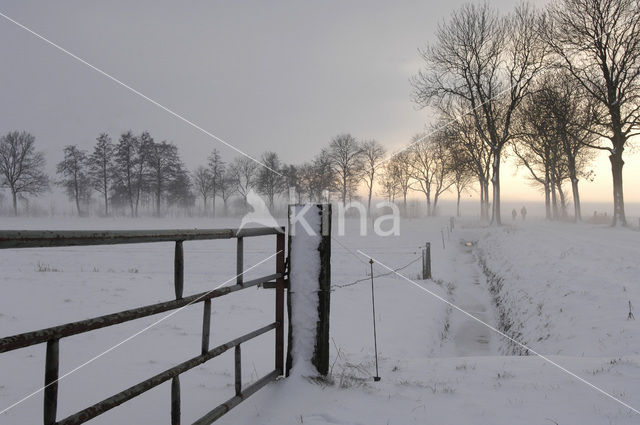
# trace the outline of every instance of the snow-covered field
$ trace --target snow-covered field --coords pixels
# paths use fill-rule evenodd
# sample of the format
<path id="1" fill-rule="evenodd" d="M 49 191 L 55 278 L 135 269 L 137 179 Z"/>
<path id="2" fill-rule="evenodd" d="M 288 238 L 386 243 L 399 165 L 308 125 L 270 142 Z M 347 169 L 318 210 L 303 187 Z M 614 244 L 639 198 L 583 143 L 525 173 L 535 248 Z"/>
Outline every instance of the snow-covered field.
<path id="1" fill-rule="evenodd" d="M 450 235 L 444 231 L 446 249 L 442 249 L 442 231 L 448 223 L 448 218 L 402 220 L 400 237 L 360 236 L 355 222 L 348 223 L 346 236 L 337 238 L 332 247 L 331 376 L 325 385 L 295 376 L 265 387 L 219 421 L 224 424 L 628 424 L 640 422 L 640 416 L 536 356 L 513 356 L 513 344 L 393 273 L 375 278 L 378 337 L 381 382 L 372 382 L 375 372 L 367 259 L 353 252 L 359 249 L 392 268 L 409 265 L 398 272 L 503 331 L 634 408 L 640 408 L 640 332 L 637 321 L 628 320 L 629 304 L 640 306 L 640 290 L 637 286 L 637 255 L 640 251 L 640 232 L 596 226 L 529 222 L 488 229 L 464 219 Z M 0 251 L 0 335 L 4 336 L 173 298 L 173 244 L 157 244 Z M 61 381 L 58 416 L 62 418 L 199 353 L 202 312 L 201 304 L 184 310 Z M 273 321 L 273 290 L 251 289 L 213 300 L 212 346 Z M 228 353 L 182 376 L 182 422 L 188 424 L 233 394 L 233 353 Z M 185 295 L 212 288 L 235 275 L 235 241 L 185 242 Z M 0 355 L 0 410 L 39 388 L 43 380 L 44 345 Z M 118 228 L 205 228 L 238 226 L 236 220 L 161 220 L 3 219 L 3 228 L 59 229 Z M 61 375 L 159 318 L 153 317 L 61 340 Z M 169 423 L 170 391 L 168 382 L 96 419 L 90 423 Z M 268 372 L 273 366 L 273 332 L 243 345 L 243 372 L 245 384 Z M 40 393 L 0 416 L 0 424 L 40 423 L 43 399 Z M 274 253 L 275 237 L 260 237 L 245 241 L 247 267 Z M 420 269 L 420 246 L 432 242 L 433 281 L 417 280 Z M 273 261 L 250 272 L 250 277 L 273 272 Z M 388 273 L 376 264 L 375 275 Z"/>

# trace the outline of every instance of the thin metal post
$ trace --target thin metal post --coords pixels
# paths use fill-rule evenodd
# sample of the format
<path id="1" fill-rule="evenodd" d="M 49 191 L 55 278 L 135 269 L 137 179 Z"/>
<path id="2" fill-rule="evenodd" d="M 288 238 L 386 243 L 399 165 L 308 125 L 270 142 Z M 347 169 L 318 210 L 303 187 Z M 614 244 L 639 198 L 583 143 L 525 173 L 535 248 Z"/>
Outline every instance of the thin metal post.
<path id="1" fill-rule="evenodd" d="M 181 299 L 183 295 L 184 277 L 184 264 L 183 245 L 183 241 L 177 240 L 175 245 L 174 268 L 174 279 L 175 291 L 176 299 Z"/>
<path id="2" fill-rule="evenodd" d="M 239 286 L 243 284 L 243 273 L 244 269 L 243 264 L 243 238 L 238 236 L 237 241 L 237 256 L 236 261 L 237 265 L 236 269 L 237 277 L 236 282 Z"/>
<path id="3" fill-rule="evenodd" d="M 235 390 L 236 396 L 240 396 L 242 394 L 241 363 L 241 349 L 240 344 L 235 346 Z"/>
<path id="4" fill-rule="evenodd" d="M 57 409 L 58 387 L 59 359 L 59 339 L 52 339 L 47 341 L 45 367 L 44 407 L 44 414 L 43 416 L 45 425 L 53 425 L 56 423 Z"/>
<path id="5" fill-rule="evenodd" d="M 172 378 L 171 385 L 171 425 L 180 425 L 181 410 L 180 391 L 180 386 L 179 375 L 177 375 Z"/>
<path id="6" fill-rule="evenodd" d="M 373 267 L 374 261 L 370 258 L 371 280 L 372 305 L 373 319 L 374 346 L 375 360 L 376 374 L 374 377 L 374 381 L 377 382 L 381 380 L 378 369 L 377 339 L 376 324 L 375 306 L 374 285 Z"/>
<path id="7" fill-rule="evenodd" d="M 284 228 L 282 228 L 282 232 L 276 236 L 276 271 L 281 277 L 276 280 L 275 320 L 276 324 L 275 335 L 275 369 L 284 374 L 284 292 L 285 256 L 285 241 Z"/>
<path id="8" fill-rule="evenodd" d="M 211 311 L 211 299 L 204 300 L 203 319 L 202 340 L 201 353 L 202 355 L 206 354 L 209 350 L 210 331 Z"/>

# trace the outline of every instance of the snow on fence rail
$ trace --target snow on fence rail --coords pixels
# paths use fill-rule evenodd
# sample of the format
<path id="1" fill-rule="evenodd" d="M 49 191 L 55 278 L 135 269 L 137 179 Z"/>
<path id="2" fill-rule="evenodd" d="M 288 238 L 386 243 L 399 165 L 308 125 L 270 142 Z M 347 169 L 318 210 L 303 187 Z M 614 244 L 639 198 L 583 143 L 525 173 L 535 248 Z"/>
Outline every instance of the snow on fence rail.
<path id="1" fill-rule="evenodd" d="M 180 424 L 180 386 L 179 375 L 218 356 L 232 348 L 235 350 L 235 395 L 200 418 L 194 424 L 208 424 L 212 423 L 259 389 L 284 373 L 284 332 L 285 244 L 284 228 L 247 228 L 242 229 L 114 231 L 0 231 L 0 249 L 38 247 L 51 247 L 163 242 L 175 241 L 174 283 L 176 299 L 35 331 L 0 338 L 0 353 L 43 343 L 47 343 L 45 365 L 44 410 L 43 417 L 45 425 L 68 425 L 84 423 L 131 399 L 171 379 L 171 424 Z M 62 338 L 188 306 L 200 302 L 204 303 L 202 341 L 200 354 L 61 420 L 57 420 L 57 409 L 59 366 L 59 343 Z M 211 308 L 211 299 L 261 284 L 275 288 L 275 321 L 210 350 L 209 343 Z M 237 279 L 235 285 L 221 288 L 185 297 L 182 296 L 184 278 L 183 242 L 194 240 L 233 239 L 237 239 Z M 251 385 L 243 388 L 241 380 L 241 344 L 275 328 L 275 369 Z M 243 238 L 276 234 L 276 273 L 243 282 Z"/>

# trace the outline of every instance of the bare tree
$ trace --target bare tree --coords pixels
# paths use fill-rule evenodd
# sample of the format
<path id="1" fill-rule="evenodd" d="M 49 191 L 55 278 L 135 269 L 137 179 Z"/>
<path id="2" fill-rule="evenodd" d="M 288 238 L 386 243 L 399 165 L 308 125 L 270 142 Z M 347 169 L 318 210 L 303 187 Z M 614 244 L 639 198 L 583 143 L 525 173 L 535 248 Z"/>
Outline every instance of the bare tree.
<path id="1" fill-rule="evenodd" d="M 225 164 L 222 160 L 222 158 L 218 150 L 215 148 L 208 158 L 208 162 L 209 170 L 211 176 L 212 182 L 212 206 L 213 216 L 215 219 L 216 211 L 216 198 L 219 191 L 223 183 L 225 172 Z M 226 213 L 226 205 L 225 207 L 225 215 Z"/>
<path id="2" fill-rule="evenodd" d="M 597 136 L 594 132 L 595 117 L 594 110 L 595 105 L 593 100 L 588 97 L 580 85 L 569 75 L 560 72 L 555 74 L 543 83 L 542 89 L 537 97 L 539 102 L 547 108 L 555 124 L 555 133 L 560 145 L 565 161 L 557 161 L 561 163 L 566 163 L 568 177 L 571 182 L 574 208 L 574 221 L 581 221 L 581 209 L 579 189 L 579 177 L 589 177 L 590 173 L 585 169 L 593 158 L 593 151 L 587 148 L 597 143 Z M 562 196 L 561 188 L 559 190 Z"/>
<path id="3" fill-rule="evenodd" d="M 411 154 L 405 150 L 394 155 L 389 162 L 390 169 L 392 173 L 399 191 L 403 198 L 403 207 L 402 211 L 405 216 L 407 215 L 407 199 L 408 191 L 412 188 L 413 184 L 411 174 Z"/>
<path id="4" fill-rule="evenodd" d="M 129 131 L 122 134 L 116 147 L 115 156 L 116 181 L 115 190 L 116 196 L 128 204 L 133 217 L 137 217 L 140 200 L 143 193 L 148 187 L 148 160 L 149 146 L 153 143 L 153 139 L 148 132 L 144 132 L 140 137 L 133 136 L 133 132 Z"/>
<path id="5" fill-rule="evenodd" d="M 213 190 L 213 179 L 210 170 L 200 165 L 193 173 L 193 182 L 198 193 L 202 196 L 203 200 L 204 210 L 205 215 L 207 214 L 208 198 Z"/>
<path id="6" fill-rule="evenodd" d="M 574 205 L 574 220 L 580 220 L 581 213 L 578 183 L 580 177 L 589 177 L 586 168 L 593 156 L 587 146 L 595 141 L 591 131 L 593 120 L 592 106 L 581 94 L 581 90 L 572 79 L 555 71 L 546 75 L 537 86 L 536 90 L 527 98 L 518 114 L 515 115 L 515 126 L 517 133 L 517 142 L 513 147 L 519 164 L 527 168 L 533 181 L 539 183 L 544 188 L 546 213 L 547 219 L 557 219 L 561 216 L 566 217 L 566 199 L 562 185 L 565 180 L 571 180 Z M 561 212 L 558 209 L 558 195 L 560 199 Z"/>
<path id="7" fill-rule="evenodd" d="M 250 190 L 254 189 L 257 184 L 257 177 L 258 165 L 252 160 L 243 156 L 241 157 L 236 157 L 230 165 L 229 168 L 229 175 L 234 191 L 242 197 L 243 201 L 243 206 L 247 208 L 247 196 Z"/>
<path id="8" fill-rule="evenodd" d="M 45 162 L 44 153 L 35 151 L 35 137 L 27 132 L 19 132 L 16 131 L 8 133 L 0 138 L 0 172 L 2 179 L 0 183 L 2 187 L 7 187 L 11 191 L 13 204 L 14 214 L 18 216 L 17 199 L 18 195 L 22 196 L 27 195 L 37 196 L 47 190 L 49 186 L 48 178 L 44 172 Z"/>
<path id="9" fill-rule="evenodd" d="M 88 159 L 89 170 L 88 171 L 91 183 L 94 189 L 103 195 L 104 205 L 104 212 L 105 216 L 109 216 L 109 198 L 114 176 L 114 162 L 113 157 L 115 152 L 115 148 L 108 134 L 103 133 L 99 135 L 93 152 Z"/>
<path id="10" fill-rule="evenodd" d="M 398 179 L 394 172 L 393 161 L 388 161 L 382 165 L 382 171 L 378 175 L 378 182 L 381 189 L 381 194 L 386 198 L 388 202 L 395 202 L 395 196 L 399 193 L 400 189 Z"/>
<path id="11" fill-rule="evenodd" d="M 503 148 L 512 138 L 511 126 L 513 113 L 527 94 L 535 77 L 543 67 L 546 54 L 546 45 L 541 40 L 538 29 L 539 15 L 529 6 L 522 4 L 509 16 L 503 17 L 486 2 L 480 5 L 468 4 L 458 9 L 447 23 L 440 26 L 436 34 L 436 43 L 421 51 L 421 55 L 428 67 L 413 79 L 415 103 L 424 107 L 431 104 L 441 104 L 456 99 L 462 99 L 470 104 L 476 128 L 482 140 L 491 150 L 493 162 L 492 167 L 493 201 L 492 222 L 501 225 L 500 204 L 500 165 Z"/>
<path id="12" fill-rule="evenodd" d="M 446 105 L 440 112 L 441 118 L 436 126 L 441 127 L 446 127 L 446 130 L 455 141 L 456 147 L 461 149 L 460 155 L 464 155 L 468 158 L 470 167 L 477 179 L 480 191 L 480 215 L 483 220 L 489 220 L 489 185 L 491 172 L 492 158 L 492 153 L 490 147 L 485 144 L 477 131 L 473 116 L 467 112 L 470 108 L 469 103 L 461 99 L 456 102 Z"/>
<path id="13" fill-rule="evenodd" d="M 303 185 L 301 181 L 302 178 L 301 167 L 293 165 L 290 165 L 282 167 L 282 171 L 284 175 L 285 182 L 285 186 L 288 191 L 288 203 L 300 203 L 303 189 Z"/>
<path id="14" fill-rule="evenodd" d="M 364 161 L 362 148 L 355 138 L 348 134 L 342 134 L 333 138 L 328 151 L 332 166 L 335 174 L 337 178 L 343 204 L 346 204 L 347 196 L 349 189 L 356 185 L 362 179 Z"/>
<path id="15" fill-rule="evenodd" d="M 362 143 L 362 149 L 364 161 L 364 180 L 368 190 L 368 198 L 367 211 L 370 217 L 371 215 L 371 202 L 374 184 L 376 180 L 376 173 L 378 170 L 381 161 L 384 157 L 386 152 L 383 146 L 375 140 L 369 140 Z"/>
<path id="16" fill-rule="evenodd" d="M 450 173 L 451 169 L 448 163 L 446 150 L 445 139 L 442 137 L 443 133 L 437 133 L 426 139 L 424 134 L 418 134 L 413 137 L 409 150 L 410 156 L 410 176 L 416 182 L 417 186 L 412 189 L 420 191 L 426 196 L 427 212 L 427 216 L 432 216 L 436 214 L 437 205 L 440 195 L 450 188 L 453 182 L 450 178 Z"/>
<path id="17" fill-rule="evenodd" d="M 548 42 L 569 72 L 599 104 L 601 113 L 597 116 L 595 134 L 610 141 L 610 146 L 592 145 L 608 151 L 612 170 L 614 207 L 613 224 L 626 225 L 623 190 L 623 153 L 630 138 L 637 134 L 640 121 L 640 4 L 637 0 L 562 0 L 550 7 L 551 29 L 546 32 Z"/>
<path id="18" fill-rule="evenodd" d="M 235 190 L 235 184 L 234 179 L 229 168 L 224 170 L 219 179 L 218 186 L 218 190 L 222 199 L 223 203 L 223 215 L 226 216 L 228 215 L 228 202 Z"/>
<path id="19" fill-rule="evenodd" d="M 147 152 L 146 157 L 149 189 L 153 193 L 155 202 L 155 215 L 160 216 L 162 200 L 174 182 L 182 179 L 183 166 L 179 157 L 177 148 L 174 144 L 164 141 L 157 143 L 151 140 L 146 148 Z"/>
<path id="20" fill-rule="evenodd" d="M 269 210 L 273 212 L 275 196 L 284 190 L 286 185 L 286 180 L 282 173 L 282 165 L 276 152 L 266 152 L 262 155 L 261 162 L 267 167 L 260 167 L 257 172 L 257 187 L 260 193 L 267 197 Z"/>
<path id="21" fill-rule="evenodd" d="M 64 148 L 64 158 L 61 162 L 57 164 L 57 171 L 62 177 L 56 184 L 65 188 L 69 198 L 75 201 L 77 212 L 79 216 L 83 216 L 84 214 L 81 208 L 81 203 L 86 203 L 89 199 L 91 195 L 90 190 L 90 181 L 87 174 L 88 168 L 88 160 L 86 152 L 80 149 L 75 145 L 69 145 Z"/>
<path id="22" fill-rule="evenodd" d="M 446 151 L 448 166 L 450 170 L 450 177 L 457 195 L 456 212 L 457 217 L 461 217 L 461 211 L 460 206 L 462 193 L 469 190 L 476 175 L 474 168 L 474 163 L 472 157 L 469 152 L 465 149 L 463 144 L 458 142 L 456 132 L 449 130 L 447 133 Z"/>
<path id="23" fill-rule="evenodd" d="M 312 162 L 301 166 L 299 170 L 299 175 L 301 183 L 301 189 L 306 195 L 310 202 L 326 202 L 327 200 L 322 198 L 325 191 L 331 192 L 335 190 L 337 186 L 337 178 L 333 166 L 333 162 L 330 154 L 327 149 L 322 149 L 320 153 L 315 156 Z"/>

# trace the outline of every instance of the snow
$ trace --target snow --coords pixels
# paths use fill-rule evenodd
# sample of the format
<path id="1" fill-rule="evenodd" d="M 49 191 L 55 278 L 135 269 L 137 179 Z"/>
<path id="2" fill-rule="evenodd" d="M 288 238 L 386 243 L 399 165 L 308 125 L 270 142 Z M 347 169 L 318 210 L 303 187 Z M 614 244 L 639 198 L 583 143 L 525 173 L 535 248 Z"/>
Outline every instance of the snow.
<path id="1" fill-rule="evenodd" d="M 489 270 L 503 280 L 499 295 L 517 328 L 512 331 L 521 341 L 547 353 L 576 356 L 616 356 L 620 353 L 640 355 L 640 338 L 637 321 L 628 320 L 629 302 L 640 307 L 640 289 L 637 284 L 638 280 L 637 256 L 640 243 L 638 232 L 602 226 L 531 223 L 520 227 L 509 227 L 489 232 L 479 241 L 479 254 Z"/>
<path id="2" fill-rule="evenodd" d="M 448 218 L 402 220 L 400 236 L 359 235 L 358 221 L 346 223 L 347 234 L 332 244 L 331 375 L 325 383 L 305 379 L 305 372 L 266 386 L 218 421 L 223 424 L 518 424 L 638 424 L 638 415 L 536 356 L 513 356 L 513 344 L 397 276 L 375 265 L 376 308 L 381 382 L 373 382 L 374 360 L 368 259 L 353 253 L 358 249 L 392 267 L 402 267 L 420 256 L 420 247 L 431 241 L 433 280 L 419 280 L 420 260 L 399 272 L 496 327 L 509 323 L 508 333 L 632 407 L 640 407 L 640 335 L 637 320 L 628 320 L 628 302 L 640 306 L 636 264 L 640 241 L 636 231 L 584 224 L 553 224 L 540 221 L 515 222 L 500 228 L 487 228 L 466 219 L 450 234 L 444 230 L 446 249 L 441 246 L 441 230 L 446 228 Z M 1 251 L 0 336 L 8 335 L 173 298 L 173 245 L 157 244 Z M 202 309 L 201 304 L 183 311 L 60 382 L 59 419 L 199 353 Z M 273 291 L 251 288 L 212 301 L 212 347 L 272 321 L 274 313 Z M 182 376 L 182 420 L 188 424 L 233 394 L 233 355 L 232 351 Z M 235 241 L 185 242 L 185 295 L 207 290 L 235 275 Z M 43 384 L 43 345 L 0 355 L 0 408 L 4 408 Z M 106 220 L 41 220 L 3 219 L 4 228 L 204 228 L 237 226 L 239 221 L 194 219 Z M 61 340 L 61 374 L 160 318 L 157 316 Z M 91 422 L 96 424 L 169 422 L 169 382 Z M 246 385 L 273 369 L 273 333 L 269 333 L 243 345 L 243 381 Z M 0 424 L 41 422 L 42 398 L 39 394 L 1 416 Z M 273 237 L 245 239 L 247 267 L 274 253 Z M 255 276 L 274 272 L 271 262 L 250 272 Z"/>
<path id="3" fill-rule="evenodd" d="M 291 293 L 291 320 L 295 325 L 292 336 L 292 352 L 293 364 L 290 372 L 292 376 L 313 376 L 318 375 L 311 363 L 314 352 L 317 322 L 319 321 L 318 308 L 318 296 L 320 268 L 320 258 L 318 250 L 321 240 L 321 216 L 316 208 L 303 205 L 293 205 L 290 213 L 298 219 L 292 223 L 294 235 L 291 239 L 290 259 L 291 271 L 290 277 Z M 302 221 L 306 222 L 306 227 Z"/>

